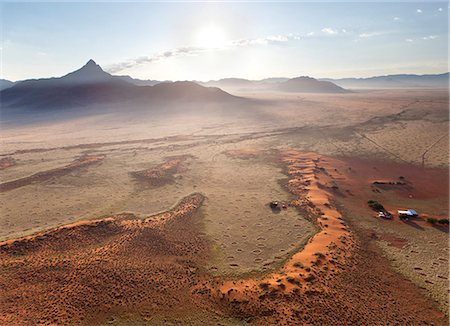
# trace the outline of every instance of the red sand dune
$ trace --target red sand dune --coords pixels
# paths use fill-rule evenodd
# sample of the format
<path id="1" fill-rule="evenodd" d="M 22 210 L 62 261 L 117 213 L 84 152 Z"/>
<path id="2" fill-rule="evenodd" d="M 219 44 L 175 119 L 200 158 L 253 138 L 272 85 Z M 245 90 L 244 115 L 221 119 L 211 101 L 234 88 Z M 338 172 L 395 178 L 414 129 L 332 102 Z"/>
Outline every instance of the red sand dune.
<path id="1" fill-rule="evenodd" d="M 94 164 L 101 162 L 105 157 L 105 155 L 84 155 L 68 165 L 61 167 L 44 171 L 39 172 L 29 176 L 14 180 L 6 182 L 0 184 L 0 192 L 4 192 L 8 191 L 31 184 L 31 183 L 42 182 L 49 180 L 53 178 L 62 176 L 74 171 L 88 166 Z"/>
<path id="2" fill-rule="evenodd" d="M 15 325 L 101 323 L 111 314 L 125 312 L 133 312 L 150 315 L 173 310 L 192 310 L 195 306 L 190 297 L 190 290 L 198 281 L 201 274 L 199 270 L 207 256 L 207 245 L 204 239 L 200 238 L 192 226 L 191 216 L 202 203 L 203 195 L 196 193 L 185 198 L 175 207 L 169 211 L 142 220 L 133 218 L 129 213 L 92 221 L 74 224 L 25 238 L 6 242 L 0 244 L 0 287 L 2 291 L 0 302 L 2 309 L 0 316 L 0 325 Z"/>

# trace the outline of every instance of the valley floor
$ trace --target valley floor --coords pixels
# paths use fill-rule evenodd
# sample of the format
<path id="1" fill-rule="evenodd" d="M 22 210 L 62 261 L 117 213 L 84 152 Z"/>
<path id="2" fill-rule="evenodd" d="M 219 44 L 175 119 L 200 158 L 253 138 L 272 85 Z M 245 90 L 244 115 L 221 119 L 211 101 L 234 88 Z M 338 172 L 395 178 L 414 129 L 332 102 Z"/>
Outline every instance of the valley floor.
<path id="1" fill-rule="evenodd" d="M 448 93 L 441 91 L 378 91 L 337 95 L 269 95 L 247 94 L 264 103 L 244 114 L 172 117 L 166 121 L 113 116 L 89 117 L 51 123 L 18 126 L 2 129 L 2 149 L 0 161 L 0 283 L 2 290 L 0 324 L 61 324 L 74 323 L 97 324 L 192 324 L 217 323 L 227 325 L 252 324 L 357 324 L 402 323 L 447 325 L 448 314 L 448 225 L 428 223 L 427 218 L 448 219 Z M 376 200 L 395 216 L 392 220 L 381 219 L 367 204 L 367 200 Z M 405 222 L 397 217 L 396 210 L 414 208 L 421 214 Z M 278 201 L 278 207 L 269 207 L 272 201 Z"/>

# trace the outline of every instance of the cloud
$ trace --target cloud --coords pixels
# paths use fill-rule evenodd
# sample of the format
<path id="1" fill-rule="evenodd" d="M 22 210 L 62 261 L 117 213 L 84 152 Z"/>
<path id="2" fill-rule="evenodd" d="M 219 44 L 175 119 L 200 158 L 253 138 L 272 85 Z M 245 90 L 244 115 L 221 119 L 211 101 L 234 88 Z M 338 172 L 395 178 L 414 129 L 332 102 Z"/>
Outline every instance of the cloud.
<path id="1" fill-rule="evenodd" d="M 157 53 L 151 56 L 142 56 L 132 59 L 118 63 L 106 66 L 106 70 L 111 73 L 116 73 L 142 64 L 158 62 L 158 61 L 169 58 L 190 55 L 197 55 L 203 52 L 206 52 L 207 49 L 198 47 L 189 46 L 187 47 L 183 47 L 177 48 L 170 50 Z"/>
<path id="2" fill-rule="evenodd" d="M 438 36 L 436 35 L 430 35 L 428 36 L 422 37 L 423 40 L 433 40 L 438 38 Z"/>
<path id="3" fill-rule="evenodd" d="M 412 43 L 413 41 L 413 40 L 409 38 L 404 40 L 407 42 Z"/>
<path id="4" fill-rule="evenodd" d="M 309 37 L 314 36 L 315 32 L 311 32 L 307 33 L 307 36 Z"/>
<path id="5" fill-rule="evenodd" d="M 359 34 L 359 37 L 362 38 L 369 38 L 374 36 L 378 36 L 384 34 L 381 32 L 372 32 L 368 33 L 363 33 Z"/>
<path id="6" fill-rule="evenodd" d="M 275 35 L 277 36 L 269 36 L 265 39 L 267 39 L 267 41 L 280 42 L 285 42 L 289 40 L 288 37 L 280 35 Z"/>
<path id="7" fill-rule="evenodd" d="M 399 21 L 400 19 L 400 18 L 396 16 L 396 17 L 393 18 L 394 21 Z"/>
<path id="8" fill-rule="evenodd" d="M 443 8 L 438 8 L 438 11 L 441 12 L 443 11 Z"/>
<path id="9" fill-rule="evenodd" d="M 180 47 L 156 53 L 150 56 L 142 56 L 106 66 L 106 70 L 110 73 L 117 73 L 127 69 L 133 68 L 133 67 L 145 64 L 154 63 L 165 59 L 186 56 L 193 56 L 208 52 L 213 52 L 228 49 L 252 46 L 266 46 L 272 44 L 282 43 L 295 40 L 301 40 L 300 35 L 290 33 L 286 35 L 272 35 L 260 38 L 246 39 L 240 39 L 231 41 L 226 45 L 220 48 L 210 48 L 194 46 L 190 46 Z"/>
<path id="10" fill-rule="evenodd" d="M 338 31 L 334 29 L 327 27 L 325 29 L 324 27 L 321 31 L 329 35 L 333 35 L 338 33 Z"/>
<path id="11" fill-rule="evenodd" d="M 419 14 L 423 12 L 421 9 L 417 9 L 416 12 L 419 13 Z"/>
<path id="12" fill-rule="evenodd" d="M 234 40 L 230 42 L 227 48 L 238 47 L 242 47 L 256 45 L 267 45 L 277 43 L 287 42 L 293 40 L 297 40 L 301 39 L 299 35 L 290 33 L 291 34 L 283 35 L 273 35 L 262 38 L 246 39 L 242 39 Z"/>

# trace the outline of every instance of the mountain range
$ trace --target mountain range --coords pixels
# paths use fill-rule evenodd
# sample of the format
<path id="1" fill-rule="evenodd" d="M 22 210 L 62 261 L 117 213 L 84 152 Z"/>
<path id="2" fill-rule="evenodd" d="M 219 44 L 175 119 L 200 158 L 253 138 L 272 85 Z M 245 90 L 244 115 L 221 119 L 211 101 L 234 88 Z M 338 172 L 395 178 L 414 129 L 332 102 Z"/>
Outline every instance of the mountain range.
<path id="1" fill-rule="evenodd" d="M 335 84 L 345 88 L 358 89 L 369 89 L 402 88 L 448 88 L 449 84 L 449 73 L 435 74 L 420 75 L 410 74 L 403 74 L 380 76 L 365 78 L 353 78 L 331 79 L 321 79 L 321 80 L 333 82 Z"/>
<path id="2" fill-rule="evenodd" d="M 189 81 L 164 81 L 135 79 L 129 76 L 115 76 L 106 72 L 97 64 L 93 60 L 89 60 L 83 67 L 64 76 L 55 78 L 33 79 L 15 82 L 0 79 L 0 99 L 3 116 L 10 111 L 51 110 L 60 108 L 81 107 L 92 107 L 98 105 L 125 104 L 130 107 L 146 107 L 154 104 L 158 105 L 170 103 L 225 103 L 244 99 L 233 95 L 226 91 L 254 91 L 260 90 L 264 91 L 318 93 L 345 93 L 352 89 L 403 88 L 448 88 L 449 73 L 433 75 L 393 75 L 365 78 L 317 79 L 305 76 L 293 78 L 276 77 L 259 80 L 252 80 L 236 78 L 229 78 L 207 82 Z"/>
<path id="3" fill-rule="evenodd" d="M 228 78 L 217 80 L 212 80 L 208 82 L 199 82 L 199 85 L 219 87 L 225 90 L 233 92 L 234 91 L 269 91 L 303 93 L 345 93 L 349 91 L 338 86 L 331 82 L 318 80 L 307 76 L 301 76 L 303 77 L 289 78 L 277 77 L 258 80 L 251 80 L 239 78 Z"/>
<path id="4" fill-rule="evenodd" d="M 409 74 L 403 74 L 379 76 L 364 78 L 346 78 L 336 79 L 326 78 L 314 79 L 310 77 L 285 78 L 281 77 L 258 80 L 252 80 L 237 78 L 228 78 L 217 80 L 213 80 L 206 82 L 200 82 L 201 85 L 219 87 L 229 91 L 252 91 L 256 90 L 273 91 L 319 92 L 338 93 L 346 92 L 342 89 L 398 89 L 421 88 L 448 88 L 449 84 L 449 73 L 444 73 L 440 74 L 419 75 Z M 340 88 L 337 88 L 329 84 L 316 83 L 318 82 L 329 82 Z"/>
<path id="5" fill-rule="evenodd" d="M 21 81 L 1 91 L 0 96 L 3 113 L 9 109 L 41 110 L 74 107 L 81 107 L 112 103 L 116 104 L 125 103 L 130 106 L 144 106 L 155 103 L 194 102 L 223 102 L 232 101 L 238 98 L 215 87 L 203 87 L 194 82 L 184 81 L 165 83 L 158 83 L 151 86 L 137 86 L 141 81 L 130 80 L 132 77 L 114 76 L 106 72 L 91 59 L 82 68 L 58 78 L 36 79 Z"/>
<path id="6" fill-rule="evenodd" d="M 280 78 L 276 77 L 259 80 L 251 80 L 236 78 L 227 78 L 213 81 L 203 82 L 197 82 L 204 86 L 212 86 L 221 88 L 228 91 L 253 91 L 257 90 L 266 91 L 291 92 L 308 93 L 344 93 L 349 91 L 340 87 L 329 81 L 322 81 L 306 76 L 300 76 L 302 77 L 290 78 Z"/>

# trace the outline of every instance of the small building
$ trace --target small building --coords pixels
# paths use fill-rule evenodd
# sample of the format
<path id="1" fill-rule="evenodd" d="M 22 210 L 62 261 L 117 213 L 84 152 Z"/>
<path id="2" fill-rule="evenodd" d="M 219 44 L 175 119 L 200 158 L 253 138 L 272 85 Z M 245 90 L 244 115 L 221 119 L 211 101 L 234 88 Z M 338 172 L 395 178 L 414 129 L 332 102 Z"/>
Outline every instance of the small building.
<path id="1" fill-rule="evenodd" d="M 418 214 L 415 210 L 411 209 L 406 209 L 408 210 L 398 210 L 398 215 L 401 217 L 408 218 L 413 217 L 417 217 L 418 215 Z"/>

